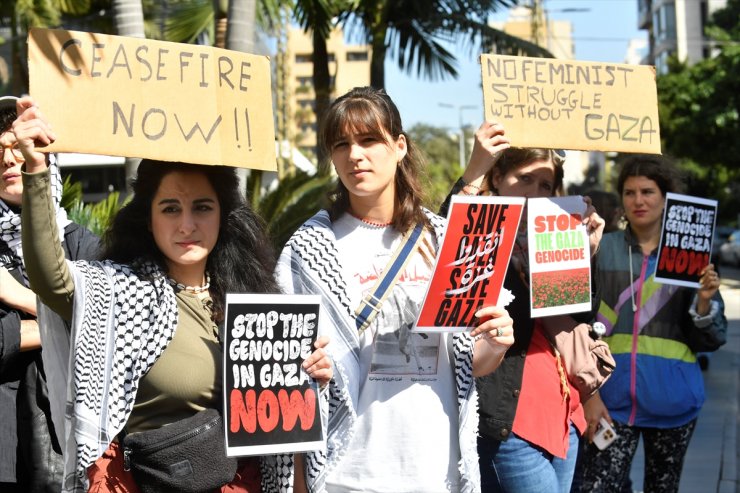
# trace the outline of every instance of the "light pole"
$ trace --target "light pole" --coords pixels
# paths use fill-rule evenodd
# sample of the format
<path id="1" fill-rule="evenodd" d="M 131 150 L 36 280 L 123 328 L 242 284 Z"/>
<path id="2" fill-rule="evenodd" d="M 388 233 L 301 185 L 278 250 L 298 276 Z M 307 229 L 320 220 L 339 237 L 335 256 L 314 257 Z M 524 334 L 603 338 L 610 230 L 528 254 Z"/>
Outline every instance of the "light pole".
<path id="1" fill-rule="evenodd" d="M 465 138 L 463 120 L 463 111 L 466 109 L 477 109 L 479 106 L 471 105 L 459 105 L 448 103 L 441 102 L 437 104 L 441 107 L 456 109 L 458 110 L 459 120 L 459 164 L 461 169 L 464 169 L 465 165 Z"/>

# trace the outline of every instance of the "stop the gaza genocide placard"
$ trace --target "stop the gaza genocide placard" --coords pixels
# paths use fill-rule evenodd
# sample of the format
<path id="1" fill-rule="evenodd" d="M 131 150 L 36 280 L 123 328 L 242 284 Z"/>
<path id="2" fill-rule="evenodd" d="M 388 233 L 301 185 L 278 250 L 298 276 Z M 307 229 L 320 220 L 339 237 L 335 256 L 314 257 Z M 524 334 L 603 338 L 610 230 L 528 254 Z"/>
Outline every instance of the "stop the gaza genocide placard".
<path id="1" fill-rule="evenodd" d="M 302 363 L 313 351 L 317 336 L 320 300 L 319 295 L 233 294 L 227 294 L 224 339 L 224 419 L 226 431 L 227 456 L 237 456 L 298 452 L 325 448 L 325 437 L 319 406 L 319 386 L 302 368 Z"/>
<path id="2" fill-rule="evenodd" d="M 485 117 L 487 121 L 497 121 L 503 124 L 512 146 L 563 149 L 629 152 L 661 153 L 655 69 L 651 66 L 495 55 L 481 55 L 481 64 Z"/>
<path id="3" fill-rule="evenodd" d="M 265 170 L 276 170 L 276 162 L 269 58 L 211 47 L 82 32 L 33 28 L 28 37 L 30 92 L 55 131 L 58 140 L 44 150 L 55 152 L 79 152 L 214 165 L 226 165 Z"/>
<path id="4" fill-rule="evenodd" d="M 716 200 L 702 198 L 668 192 L 666 196 L 661 237 L 659 246 L 655 281 L 663 283 L 696 288 L 700 287 L 699 279 L 702 269 L 710 263 L 712 244 L 718 204 Z"/>

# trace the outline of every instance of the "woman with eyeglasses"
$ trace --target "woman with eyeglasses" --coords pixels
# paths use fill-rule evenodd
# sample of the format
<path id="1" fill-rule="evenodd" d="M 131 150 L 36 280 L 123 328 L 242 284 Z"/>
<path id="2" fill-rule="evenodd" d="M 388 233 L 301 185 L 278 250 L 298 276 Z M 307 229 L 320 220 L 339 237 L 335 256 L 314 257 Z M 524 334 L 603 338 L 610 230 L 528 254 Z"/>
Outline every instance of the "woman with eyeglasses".
<path id="1" fill-rule="evenodd" d="M 514 343 L 508 350 L 499 368 L 491 374 L 478 378 L 480 420 L 478 446 L 483 492 L 532 493 L 568 493 L 573 479 L 579 438 L 587 430 L 579 391 L 567 376 L 564 360 L 555 349 L 541 321 L 530 317 L 528 253 L 525 212 L 503 286 L 512 292 L 514 299 L 507 307 L 514 320 Z M 562 195 L 564 159 L 558 150 L 512 148 L 501 124 L 484 122 L 477 131 L 471 156 L 463 176 L 454 186 L 452 192 L 467 195 L 487 194 L 530 198 Z M 596 250 L 605 224 L 586 198 L 587 207 L 584 222 L 589 233 L 591 252 Z M 592 319 L 591 312 L 572 316 L 586 323 Z M 441 209 L 444 215 L 448 206 L 447 200 Z"/>

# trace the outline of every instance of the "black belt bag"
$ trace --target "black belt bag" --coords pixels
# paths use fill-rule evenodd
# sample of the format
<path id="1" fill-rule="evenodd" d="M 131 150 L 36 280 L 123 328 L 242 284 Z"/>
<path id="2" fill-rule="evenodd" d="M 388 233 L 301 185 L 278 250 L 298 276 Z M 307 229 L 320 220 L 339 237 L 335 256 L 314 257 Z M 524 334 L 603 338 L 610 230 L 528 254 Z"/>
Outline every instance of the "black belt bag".
<path id="1" fill-rule="evenodd" d="M 190 417 L 162 427 L 158 429 L 126 434 L 121 442 L 124 453 L 124 470 L 130 470 L 142 493 L 180 492 L 189 493 L 209 492 L 222 486 L 234 478 L 237 468 L 237 458 L 226 456 L 223 422 L 219 411 L 214 409 L 206 409 Z"/>

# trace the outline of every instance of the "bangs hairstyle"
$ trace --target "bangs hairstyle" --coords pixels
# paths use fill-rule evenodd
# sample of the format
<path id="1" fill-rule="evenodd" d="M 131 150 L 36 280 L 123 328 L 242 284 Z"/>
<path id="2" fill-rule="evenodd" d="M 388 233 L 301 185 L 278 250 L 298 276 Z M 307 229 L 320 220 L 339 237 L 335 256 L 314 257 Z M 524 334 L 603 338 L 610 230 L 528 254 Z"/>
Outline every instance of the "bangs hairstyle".
<path id="1" fill-rule="evenodd" d="M 133 197 L 116 215 L 104 236 L 104 252 L 102 258 L 133 265 L 139 261 L 147 259 L 155 262 L 167 273 L 166 258 L 159 249 L 150 230 L 152 207 L 152 202 L 164 177 L 171 172 L 180 172 L 204 175 L 216 193 L 221 211 L 220 226 L 217 242 L 207 259 L 206 267 L 211 279 L 210 293 L 213 304 L 213 319 L 220 322 L 223 318 L 225 307 L 225 293 L 233 292 L 278 293 L 279 289 L 272 274 L 276 259 L 267 236 L 264 223 L 243 198 L 235 170 L 229 167 L 167 162 L 144 159 L 138 167 L 137 176 L 133 183 Z"/>
<path id="2" fill-rule="evenodd" d="M 497 192 L 493 183 L 494 176 L 502 177 L 509 173 L 514 171 L 519 168 L 538 161 L 548 161 L 553 163 L 554 167 L 554 171 L 553 196 L 562 196 L 564 191 L 563 188 L 565 153 L 561 150 L 557 150 L 541 148 L 520 148 L 512 147 L 504 150 L 501 156 L 494 166 L 486 175 L 486 183 L 490 191 Z"/>
<path id="3" fill-rule="evenodd" d="M 352 90 L 335 100 L 327 111 L 319 135 L 319 144 L 331 157 L 332 147 L 349 134 L 371 136 L 389 145 L 401 135 L 405 137 L 407 145 L 406 156 L 399 162 L 395 177 L 395 206 L 392 224 L 397 230 L 404 232 L 418 222 L 430 226 L 422 209 L 423 195 L 422 178 L 424 163 L 419 152 L 403 129 L 399 111 L 385 91 L 368 87 L 359 87 Z M 330 204 L 330 216 L 333 221 L 349 210 L 349 191 L 339 179 L 336 188 L 329 194 Z"/>
<path id="4" fill-rule="evenodd" d="M 683 185 L 682 176 L 680 172 L 669 159 L 661 155 L 653 154 L 637 154 L 631 156 L 623 162 L 617 181 L 617 189 L 621 200 L 625 182 L 630 177 L 644 177 L 654 181 L 661 191 L 664 197 L 668 192 L 679 193 L 683 191 Z"/>

